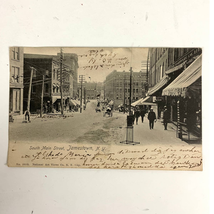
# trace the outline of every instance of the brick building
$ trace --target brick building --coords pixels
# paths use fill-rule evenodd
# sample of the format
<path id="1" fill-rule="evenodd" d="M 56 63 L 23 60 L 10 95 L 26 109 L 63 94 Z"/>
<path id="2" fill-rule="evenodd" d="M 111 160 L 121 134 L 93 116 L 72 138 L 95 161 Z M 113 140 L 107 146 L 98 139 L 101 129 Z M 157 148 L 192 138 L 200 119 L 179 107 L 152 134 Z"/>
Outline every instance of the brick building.
<path id="1" fill-rule="evenodd" d="M 63 64 L 69 67 L 70 67 L 73 80 L 73 85 L 72 89 L 73 87 L 72 97 L 75 98 L 77 97 L 78 93 L 77 94 L 78 86 L 78 79 L 77 81 L 78 75 L 78 67 L 79 69 L 78 62 L 78 55 L 73 53 L 63 53 Z M 58 58 L 60 57 L 60 53 L 57 54 Z"/>
<path id="2" fill-rule="evenodd" d="M 97 99 L 98 96 L 103 99 L 104 98 L 103 93 L 104 95 L 103 90 L 103 83 L 101 82 L 84 82 L 82 86 L 83 88 L 83 92 L 85 89 L 86 99 L 92 100 L 95 99 Z M 80 83 L 79 82 L 78 85 L 78 91 L 79 97 L 80 99 L 81 89 L 80 91 L 81 87 Z"/>
<path id="3" fill-rule="evenodd" d="M 40 109 L 41 105 L 42 82 L 43 74 L 45 78 L 44 83 L 44 92 L 43 97 L 44 111 L 49 112 L 55 110 L 60 112 L 60 105 L 61 97 L 60 90 L 61 92 L 60 85 L 60 64 L 59 55 L 53 56 L 55 55 L 46 55 L 28 54 L 24 54 L 24 77 L 25 75 L 24 82 L 25 86 L 24 93 L 24 109 L 28 108 L 27 107 L 27 103 L 29 86 L 29 82 L 32 68 L 33 70 L 32 84 L 31 95 L 31 102 L 30 111 L 35 112 Z M 63 82 L 62 86 L 63 94 L 63 101 L 65 106 L 69 104 L 69 99 L 74 97 L 73 82 L 74 68 L 63 62 L 62 65 L 62 76 Z"/>
<path id="4" fill-rule="evenodd" d="M 106 78 L 105 82 L 104 83 L 104 95 L 105 99 L 112 100 L 115 102 L 115 106 L 117 106 L 121 104 L 129 104 L 130 90 L 130 72 L 124 72 L 126 71 L 120 72 L 119 72 L 115 70 L 109 74 Z M 145 93 L 146 73 L 141 71 L 139 72 L 132 72 L 132 86 L 131 101 L 133 102 L 141 98 L 145 97 Z"/>
<path id="5" fill-rule="evenodd" d="M 9 110 L 9 112 L 14 113 L 23 114 L 23 87 L 24 89 L 23 80 L 23 48 L 17 47 L 12 47 L 8 50 L 10 50 L 10 91 Z"/>

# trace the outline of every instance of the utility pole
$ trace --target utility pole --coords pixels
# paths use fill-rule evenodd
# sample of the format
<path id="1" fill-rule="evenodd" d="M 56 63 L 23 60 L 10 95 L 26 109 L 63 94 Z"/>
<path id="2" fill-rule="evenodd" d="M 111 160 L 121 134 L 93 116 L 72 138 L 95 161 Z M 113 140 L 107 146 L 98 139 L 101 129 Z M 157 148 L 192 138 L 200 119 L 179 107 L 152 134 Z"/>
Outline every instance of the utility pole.
<path id="1" fill-rule="evenodd" d="M 130 95 L 129 104 L 129 116 L 131 116 L 131 97 L 132 91 L 131 93 L 132 89 L 132 74 L 133 70 L 132 72 L 132 67 L 130 67 L 130 93 L 129 97 Z"/>
<path id="2" fill-rule="evenodd" d="M 84 86 L 84 105 L 86 108 L 86 88 Z M 85 109 L 84 108 L 84 110 L 85 110 Z"/>
<path id="3" fill-rule="evenodd" d="M 31 67 L 31 72 L 30 81 L 28 95 L 28 100 L 27 109 L 29 113 L 30 111 L 30 107 L 31 93 L 32 82 L 33 72 L 35 69 L 34 67 Z"/>
<path id="4" fill-rule="evenodd" d="M 43 75 L 42 87 L 41 98 L 41 104 L 40 117 L 42 117 L 43 111 L 43 103 L 44 89 L 44 77 L 46 76 Z"/>
<path id="5" fill-rule="evenodd" d="M 146 86 L 145 91 L 148 92 L 149 80 L 149 76 L 148 78 L 149 74 L 149 52 L 148 50 L 147 61 L 147 66 L 146 79 Z"/>
<path id="6" fill-rule="evenodd" d="M 82 88 L 83 84 L 82 86 L 84 79 L 84 75 L 79 75 L 79 81 L 81 85 L 81 89 L 80 100 L 80 113 L 82 113 Z"/>
<path id="7" fill-rule="evenodd" d="M 123 104 L 124 108 L 124 115 L 125 113 L 125 70 L 124 72 L 124 80 L 123 78 L 124 82 L 123 80 L 124 89 L 123 87 L 124 91 L 124 100 Z"/>
<path id="8" fill-rule="evenodd" d="M 63 115 L 64 114 L 63 109 L 64 105 L 63 107 L 63 94 L 62 79 L 62 61 L 63 57 L 62 52 L 62 47 L 60 50 L 60 86 L 61 100 L 61 114 Z"/>

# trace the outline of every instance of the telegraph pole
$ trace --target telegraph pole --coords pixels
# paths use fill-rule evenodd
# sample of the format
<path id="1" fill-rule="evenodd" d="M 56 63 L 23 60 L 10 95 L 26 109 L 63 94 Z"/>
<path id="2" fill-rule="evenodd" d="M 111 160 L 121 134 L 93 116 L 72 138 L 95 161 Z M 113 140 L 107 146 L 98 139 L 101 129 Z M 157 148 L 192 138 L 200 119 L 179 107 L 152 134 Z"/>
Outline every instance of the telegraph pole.
<path id="1" fill-rule="evenodd" d="M 60 50 L 60 86 L 61 100 L 61 113 L 63 116 L 64 111 L 63 113 L 63 94 L 62 79 L 62 58 L 63 60 L 62 51 L 62 47 Z"/>
<path id="2" fill-rule="evenodd" d="M 41 104 L 40 117 L 42 117 L 43 111 L 43 103 L 44 89 L 44 74 L 43 76 L 42 86 L 41 99 Z"/>
<path id="3" fill-rule="evenodd" d="M 123 101 L 124 111 L 124 115 L 125 113 L 125 70 L 124 72 L 124 80 L 123 78 L 124 82 L 123 80 L 124 88 L 124 101 L 123 99 L 124 103 Z"/>
<path id="4" fill-rule="evenodd" d="M 81 89 L 80 100 L 80 113 L 82 113 L 82 86 L 84 79 L 84 75 L 79 75 L 79 81 L 81 85 Z"/>
<path id="5" fill-rule="evenodd" d="M 32 82 L 33 72 L 35 69 L 34 67 L 31 67 L 31 72 L 30 81 L 28 95 L 28 100 L 27 109 L 29 113 L 30 111 L 30 107 L 31 93 Z"/>
<path id="6" fill-rule="evenodd" d="M 130 67 L 130 93 L 129 97 L 130 95 L 129 104 L 129 117 L 131 114 L 131 97 L 132 91 L 131 93 L 132 87 L 132 74 L 133 70 L 132 72 L 132 67 Z"/>

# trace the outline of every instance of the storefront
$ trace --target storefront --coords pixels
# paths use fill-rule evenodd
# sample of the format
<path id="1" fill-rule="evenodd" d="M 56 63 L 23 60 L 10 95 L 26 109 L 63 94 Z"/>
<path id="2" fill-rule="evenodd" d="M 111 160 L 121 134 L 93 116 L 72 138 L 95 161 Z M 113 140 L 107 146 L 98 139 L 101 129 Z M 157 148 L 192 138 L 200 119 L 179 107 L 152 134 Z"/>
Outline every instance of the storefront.
<path id="1" fill-rule="evenodd" d="M 197 131 L 197 129 L 201 133 L 201 95 L 201 73 L 202 59 L 202 55 L 201 55 L 189 66 L 169 85 L 163 90 L 162 95 L 167 97 L 167 102 L 170 107 L 171 120 L 177 122 L 179 117 L 180 122 L 182 122 L 186 124 L 189 131 Z M 179 107 L 178 105 L 179 102 Z"/>
<path id="2" fill-rule="evenodd" d="M 162 95 L 162 91 L 170 82 L 170 77 L 166 75 L 154 86 L 155 87 L 150 88 L 147 94 L 147 96 L 148 96 L 152 97 L 152 102 L 155 103 L 156 103 L 157 107 L 157 117 L 160 118 L 161 116 L 161 112 L 166 104 L 165 96 L 164 98 Z"/>

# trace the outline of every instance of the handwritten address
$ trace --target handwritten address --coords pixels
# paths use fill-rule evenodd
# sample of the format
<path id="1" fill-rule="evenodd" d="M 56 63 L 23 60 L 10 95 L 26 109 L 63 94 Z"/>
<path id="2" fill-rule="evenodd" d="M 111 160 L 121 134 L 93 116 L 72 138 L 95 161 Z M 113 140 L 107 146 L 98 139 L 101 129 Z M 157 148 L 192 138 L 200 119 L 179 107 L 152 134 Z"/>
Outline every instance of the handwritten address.
<path id="1" fill-rule="evenodd" d="M 162 146 L 157 147 L 149 146 L 146 147 L 142 146 L 135 147 L 129 146 L 111 146 L 109 150 L 108 146 L 70 145 L 66 144 L 41 146 L 35 145 L 12 143 L 9 153 L 8 165 L 11 166 L 44 167 L 60 167 L 83 168 L 108 169 L 147 169 L 178 170 L 202 170 L 202 155 L 200 147 L 192 146 L 168 147 Z"/>

